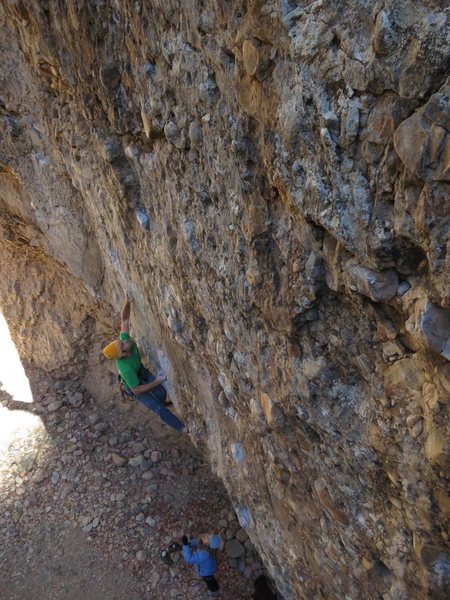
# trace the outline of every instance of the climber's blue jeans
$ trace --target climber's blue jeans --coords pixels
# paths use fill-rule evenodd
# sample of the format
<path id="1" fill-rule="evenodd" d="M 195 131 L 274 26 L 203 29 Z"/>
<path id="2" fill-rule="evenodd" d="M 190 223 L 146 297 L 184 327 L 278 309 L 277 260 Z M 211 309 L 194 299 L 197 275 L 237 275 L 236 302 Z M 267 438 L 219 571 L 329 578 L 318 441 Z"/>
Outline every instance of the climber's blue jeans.
<path id="1" fill-rule="evenodd" d="M 184 424 L 169 410 L 165 406 L 165 401 L 167 393 L 164 387 L 161 385 L 154 388 L 151 392 L 135 395 L 135 398 L 141 402 L 145 406 L 159 416 L 160 419 L 169 426 L 180 432 L 184 428 Z M 140 373 L 140 385 L 154 381 L 155 376 L 143 367 Z"/>

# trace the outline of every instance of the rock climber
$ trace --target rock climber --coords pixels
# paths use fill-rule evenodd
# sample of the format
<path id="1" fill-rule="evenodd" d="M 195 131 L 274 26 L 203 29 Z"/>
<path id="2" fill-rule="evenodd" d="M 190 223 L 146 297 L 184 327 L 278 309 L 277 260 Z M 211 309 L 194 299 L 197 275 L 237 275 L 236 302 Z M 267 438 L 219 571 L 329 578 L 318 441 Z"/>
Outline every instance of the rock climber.
<path id="1" fill-rule="evenodd" d="M 216 550 L 220 548 L 220 536 L 213 534 L 205 534 L 200 537 L 201 540 L 193 539 L 189 541 L 185 534 L 182 538 L 182 548 L 184 559 L 189 563 L 194 565 L 196 571 L 206 583 L 208 590 L 208 596 L 216 597 L 220 596 L 220 586 L 214 576 L 217 570 Z"/>
<path id="2" fill-rule="evenodd" d="M 131 339 L 129 334 L 130 324 L 130 299 L 127 293 L 121 312 L 121 324 L 119 337 L 103 349 L 103 353 L 107 359 L 115 359 L 119 375 L 127 393 L 132 395 L 148 408 L 157 414 L 164 423 L 178 431 L 187 432 L 187 427 L 166 407 L 166 400 L 167 392 L 161 384 L 168 378 L 162 376 L 156 377 L 152 374 L 142 365 L 139 351 L 136 345 Z"/>

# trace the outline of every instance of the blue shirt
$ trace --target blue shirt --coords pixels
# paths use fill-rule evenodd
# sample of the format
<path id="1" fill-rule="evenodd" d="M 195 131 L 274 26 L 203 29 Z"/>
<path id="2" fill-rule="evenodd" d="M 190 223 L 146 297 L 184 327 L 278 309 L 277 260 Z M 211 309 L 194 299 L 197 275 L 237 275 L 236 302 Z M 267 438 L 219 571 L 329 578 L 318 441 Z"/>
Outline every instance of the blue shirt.
<path id="1" fill-rule="evenodd" d="M 199 543 L 198 540 L 191 540 L 190 545 L 183 545 L 183 555 L 186 561 L 187 562 L 194 565 L 196 571 L 201 577 L 214 575 L 217 569 L 217 564 L 213 555 L 204 547 L 198 547 Z"/>

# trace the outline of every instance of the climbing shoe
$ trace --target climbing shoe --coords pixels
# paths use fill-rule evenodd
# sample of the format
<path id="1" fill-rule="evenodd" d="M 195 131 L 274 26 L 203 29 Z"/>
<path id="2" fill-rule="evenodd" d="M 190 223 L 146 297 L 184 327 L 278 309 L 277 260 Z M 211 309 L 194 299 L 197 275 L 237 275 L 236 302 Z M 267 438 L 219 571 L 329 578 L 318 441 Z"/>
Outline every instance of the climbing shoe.
<path id="1" fill-rule="evenodd" d="M 169 552 L 165 551 L 164 550 L 161 554 L 161 559 L 165 564 L 170 566 L 173 565 L 173 561 L 171 557 L 170 556 Z"/>

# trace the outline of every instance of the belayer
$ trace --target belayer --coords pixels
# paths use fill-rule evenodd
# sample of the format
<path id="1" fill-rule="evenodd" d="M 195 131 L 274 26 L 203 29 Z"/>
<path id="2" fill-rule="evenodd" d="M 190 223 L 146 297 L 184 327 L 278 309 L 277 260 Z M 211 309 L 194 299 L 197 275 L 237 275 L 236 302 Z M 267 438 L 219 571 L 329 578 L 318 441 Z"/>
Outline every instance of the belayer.
<path id="1" fill-rule="evenodd" d="M 148 408 L 157 414 L 164 423 L 176 430 L 182 432 L 187 432 L 187 427 L 167 408 L 166 403 L 167 392 L 161 384 L 166 381 L 166 377 L 156 377 L 152 374 L 142 365 L 139 351 L 136 345 L 129 336 L 130 322 L 130 301 L 128 294 L 121 311 L 121 324 L 119 337 L 103 349 L 103 353 L 107 359 L 115 359 L 120 378 L 125 388 L 125 393 L 132 395 Z"/>
<path id="2" fill-rule="evenodd" d="M 220 537 L 214 534 L 212 535 L 204 535 L 200 537 L 200 541 L 196 539 L 189 540 L 185 534 L 182 539 L 182 550 L 185 561 L 194 565 L 196 571 L 202 578 L 206 584 L 208 589 L 208 595 L 214 597 L 220 596 L 220 586 L 214 576 L 217 570 L 216 550 L 220 548 Z"/>

